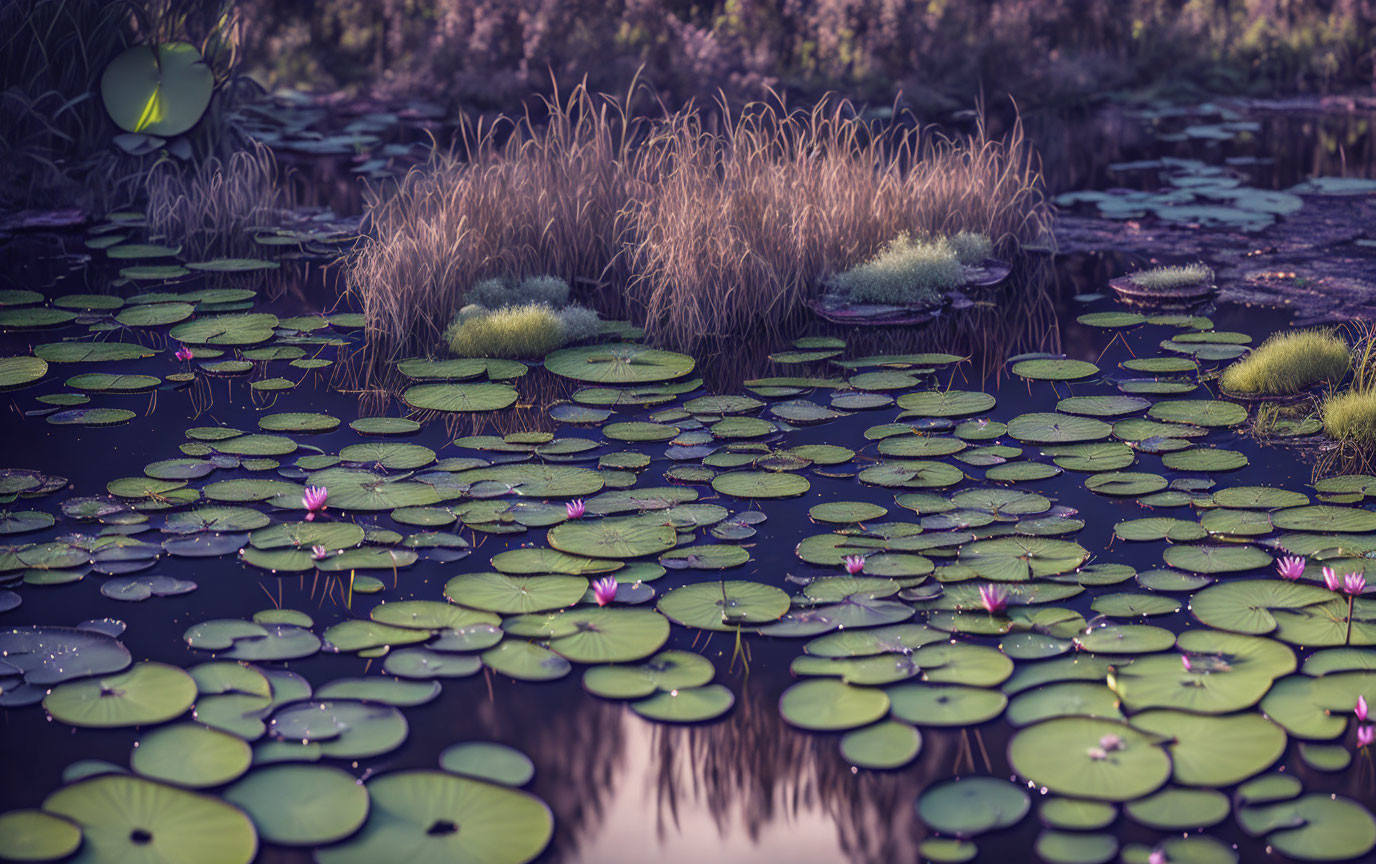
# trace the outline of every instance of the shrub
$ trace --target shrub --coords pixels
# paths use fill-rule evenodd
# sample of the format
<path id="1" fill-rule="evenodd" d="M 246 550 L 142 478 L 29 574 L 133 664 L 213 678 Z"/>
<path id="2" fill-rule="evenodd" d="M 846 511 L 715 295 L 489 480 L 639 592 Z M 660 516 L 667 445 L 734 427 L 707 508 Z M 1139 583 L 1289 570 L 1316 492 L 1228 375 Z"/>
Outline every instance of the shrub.
<path id="1" fill-rule="evenodd" d="M 966 231 L 961 231 L 949 239 L 950 244 L 957 258 L 962 265 L 971 266 L 979 265 L 993 254 L 993 244 L 989 237 L 983 234 Z"/>
<path id="2" fill-rule="evenodd" d="M 484 280 L 474 285 L 465 298 L 467 302 L 491 309 L 498 309 L 505 306 L 516 306 L 536 303 L 558 308 L 567 304 L 570 291 L 568 283 L 563 279 L 552 276 L 535 276 L 519 281 L 501 277 Z"/>
<path id="3" fill-rule="evenodd" d="M 1351 443 L 1365 447 L 1376 445 L 1376 391 L 1350 389 L 1325 400 L 1321 407 L 1321 415 L 1325 432 L 1331 437 L 1342 443 Z"/>
<path id="4" fill-rule="evenodd" d="M 564 331 L 559 318 L 550 307 L 538 304 L 510 306 L 493 311 L 474 307 L 457 317 L 445 335 L 450 350 L 454 355 L 472 357 L 477 356 L 511 358 L 539 358 L 561 346 L 564 341 Z"/>
<path id="5" fill-rule="evenodd" d="M 1160 267 L 1131 274 L 1129 278 L 1134 284 L 1144 288 L 1163 290 L 1193 286 L 1212 282 L 1214 275 L 1212 269 L 1201 263 L 1194 263 L 1189 265 Z"/>
<path id="6" fill-rule="evenodd" d="M 580 305 L 571 305 L 556 311 L 563 333 L 564 344 L 571 344 L 589 341 L 601 334 L 602 322 L 596 311 Z"/>
<path id="7" fill-rule="evenodd" d="M 1351 364 L 1350 348 L 1345 340 L 1328 330 L 1307 330 L 1274 334 L 1255 350 L 1226 368 L 1221 377 L 1222 388 L 1236 393 L 1258 395 L 1285 395 L 1297 393 L 1320 383 L 1337 383 L 1345 376 Z"/>
<path id="8" fill-rule="evenodd" d="M 884 247 L 878 255 L 859 265 L 834 276 L 828 281 L 829 285 L 848 295 L 852 302 L 860 303 L 911 304 L 938 302 L 941 292 L 960 286 L 963 274 L 958 257 L 950 242 L 945 237 L 936 240 L 914 239 L 904 234 Z"/>

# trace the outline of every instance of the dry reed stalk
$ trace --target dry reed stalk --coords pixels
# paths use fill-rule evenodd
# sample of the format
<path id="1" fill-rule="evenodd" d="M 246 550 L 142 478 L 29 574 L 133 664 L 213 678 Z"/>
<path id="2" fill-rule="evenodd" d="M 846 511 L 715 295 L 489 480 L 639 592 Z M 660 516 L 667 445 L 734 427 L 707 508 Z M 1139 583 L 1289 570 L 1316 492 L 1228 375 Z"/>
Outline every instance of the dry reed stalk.
<path id="1" fill-rule="evenodd" d="M 148 197 L 147 211 L 150 233 L 171 243 L 181 245 L 190 256 L 224 256 L 247 255 L 257 248 L 251 229 L 276 223 L 281 211 L 289 205 L 288 196 L 277 183 L 277 164 L 270 148 L 255 141 L 249 149 L 237 152 L 224 161 L 212 157 L 194 166 L 168 161 L 161 163 L 150 172 L 145 183 Z"/>
<path id="2" fill-rule="evenodd" d="M 1048 215 L 1039 175 L 1019 124 L 1003 141 L 989 140 L 982 127 L 969 138 L 947 139 L 905 124 L 873 125 L 856 118 L 848 102 L 823 100 L 808 112 L 789 111 L 780 101 L 750 106 L 735 117 L 722 105 L 719 133 L 694 106 L 653 120 L 632 117 L 623 102 L 576 88 L 565 102 L 547 101 L 547 117 L 462 130 L 463 157 L 439 152 L 428 166 L 410 171 L 393 194 L 370 193 L 371 235 L 346 263 L 347 286 L 363 310 L 375 359 L 394 359 L 409 351 L 433 351 L 471 284 L 493 276 L 557 275 L 572 282 L 621 287 L 655 341 L 685 348 L 705 337 L 736 335 L 755 323 L 776 324 L 798 310 L 801 299 L 819 292 L 824 277 L 867 257 L 900 233 L 946 235 L 965 229 L 991 235 L 1003 254 L 1044 232 Z"/>

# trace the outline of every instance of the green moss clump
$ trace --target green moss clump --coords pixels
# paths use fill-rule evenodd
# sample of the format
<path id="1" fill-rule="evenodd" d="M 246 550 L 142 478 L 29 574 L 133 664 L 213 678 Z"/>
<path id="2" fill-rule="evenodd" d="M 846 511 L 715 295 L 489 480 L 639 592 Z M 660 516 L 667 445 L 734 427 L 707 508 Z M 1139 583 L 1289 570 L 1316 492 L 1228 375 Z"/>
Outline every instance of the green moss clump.
<path id="1" fill-rule="evenodd" d="M 1200 262 L 1182 266 L 1159 267 L 1131 274 L 1129 278 L 1136 285 L 1144 288 L 1165 290 L 1212 283 L 1214 276 L 1212 269 Z"/>
<path id="2" fill-rule="evenodd" d="M 940 292 L 961 286 L 964 276 L 959 259 L 948 239 L 914 239 L 903 233 L 869 260 L 832 277 L 827 285 L 848 295 L 851 302 L 904 305 L 936 302 L 940 297 Z"/>
<path id="3" fill-rule="evenodd" d="M 1320 383 L 1337 383 L 1345 376 L 1351 364 L 1350 348 L 1344 340 L 1329 330 L 1304 330 L 1274 334 L 1250 354 L 1227 367 L 1221 376 L 1221 384 L 1225 391 L 1249 395 L 1286 395 L 1298 393 Z"/>
<path id="4" fill-rule="evenodd" d="M 966 266 L 978 266 L 993 255 L 993 243 L 987 235 L 981 233 L 962 231 L 950 238 L 950 243 L 959 262 Z"/>
<path id="5" fill-rule="evenodd" d="M 462 313 L 444 334 L 450 350 L 455 355 L 472 357 L 479 356 L 505 358 L 539 358 L 562 346 L 565 338 L 564 329 L 556 313 L 548 306 L 540 304 L 530 304 L 522 306 L 509 306 L 493 311 L 478 309 L 466 314 Z"/>
<path id="6" fill-rule="evenodd" d="M 1349 442 L 1368 447 L 1376 444 L 1376 390 L 1354 390 L 1350 389 L 1325 400 L 1320 411 L 1325 433 L 1341 442 Z"/>

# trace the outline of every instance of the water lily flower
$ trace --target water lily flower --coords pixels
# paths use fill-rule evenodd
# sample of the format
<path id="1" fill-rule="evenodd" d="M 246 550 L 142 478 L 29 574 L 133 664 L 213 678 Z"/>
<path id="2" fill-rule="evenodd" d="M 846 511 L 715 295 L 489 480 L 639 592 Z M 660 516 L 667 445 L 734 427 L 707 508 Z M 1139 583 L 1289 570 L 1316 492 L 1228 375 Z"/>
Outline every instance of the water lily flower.
<path id="1" fill-rule="evenodd" d="M 1330 567 L 1324 567 L 1322 571 L 1325 587 L 1332 591 L 1339 591 L 1342 587 L 1342 578 Z"/>
<path id="2" fill-rule="evenodd" d="M 599 606 L 605 606 L 610 603 L 615 599 L 618 589 L 618 582 L 614 577 L 608 576 L 594 581 L 592 586 L 595 598 Z"/>
<path id="3" fill-rule="evenodd" d="M 1108 734 L 1100 738 L 1100 747 L 1104 750 L 1109 752 L 1123 749 L 1125 745 L 1122 737 L 1115 734 Z"/>
<path id="4" fill-rule="evenodd" d="M 566 503 L 566 511 L 568 519 L 576 519 L 582 517 L 586 511 L 586 507 L 585 502 L 581 499 L 577 499 Z"/>
<path id="5" fill-rule="evenodd" d="M 1348 594 L 1354 596 L 1362 593 L 1366 585 L 1366 581 L 1364 573 L 1354 572 L 1345 575 L 1343 581 L 1343 591 Z"/>
<path id="6" fill-rule="evenodd" d="M 328 497 L 328 487 L 307 486 L 304 491 L 302 502 L 307 510 L 306 521 L 314 521 L 317 511 L 325 511 Z"/>
<path id="7" fill-rule="evenodd" d="M 1148 864 L 1168 864 L 1168 860 L 1164 851 L 1160 849 L 1155 849 L 1150 854 L 1148 858 Z"/>
<path id="8" fill-rule="evenodd" d="M 1359 722 L 1365 722 L 1368 717 L 1368 704 L 1363 695 L 1359 695 L 1354 710 L 1354 714 Z"/>
<path id="9" fill-rule="evenodd" d="M 1087 755 L 1091 760 L 1098 761 L 1105 760 L 1108 756 L 1107 751 L 1100 747 L 1094 746 L 1096 747 L 1091 747 L 1086 751 Z"/>
<path id="10" fill-rule="evenodd" d="M 325 559 L 328 554 L 327 550 L 324 546 L 318 545 L 314 545 L 312 548 L 312 558 L 317 561 Z"/>
<path id="11" fill-rule="evenodd" d="M 1279 559 L 1276 563 L 1276 567 L 1279 575 L 1284 579 L 1291 581 L 1297 581 L 1302 575 L 1306 565 L 1305 558 L 1296 556 L 1290 556 Z"/>
<path id="12" fill-rule="evenodd" d="M 1188 655 L 1182 653 L 1181 658 L 1182 665 L 1187 672 L 1192 670 L 1192 664 L 1190 659 Z"/>
<path id="13" fill-rule="evenodd" d="M 843 563 L 848 574 L 853 575 L 861 573 L 864 568 L 864 557 L 859 555 L 850 555 L 843 558 Z"/>
<path id="14" fill-rule="evenodd" d="M 185 345 L 181 345 L 174 355 L 177 360 L 184 362 L 193 359 L 194 355 L 193 351 Z"/>
<path id="15" fill-rule="evenodd" d="M 1358 726 L 1357 735 L 1357 747 L 1364 748 L 1371 746 L 1373 742 L 1376 742 L 1376 726 L 1370 725 Z"/>
<path id="16" fill-rule="evenodd" d="M 1001 613 L 1006 608 L 1008 601 L 1008 590 L 1000 585 L 986 585 L 979 588 L 980 601 L 983 608 L 991 614 Z"/>

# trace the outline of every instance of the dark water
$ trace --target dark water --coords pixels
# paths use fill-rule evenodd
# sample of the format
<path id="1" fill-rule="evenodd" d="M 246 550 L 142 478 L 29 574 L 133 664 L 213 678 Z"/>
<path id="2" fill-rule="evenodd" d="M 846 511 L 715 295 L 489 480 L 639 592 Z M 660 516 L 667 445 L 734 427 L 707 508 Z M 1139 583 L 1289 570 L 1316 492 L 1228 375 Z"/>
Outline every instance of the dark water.
<path id="1" fill-rule="evenodd" d="M 464 740 L 495 740 L 525 751 L 537 766 L 531 790 L 549 803 L 555 815 L 555 838 L 541 862 L 913 862 L 926 831 L 912 808 L 919 793 L 937 780 L 968 773 L 1012 777 L 1005 750 L 1012 730 L 1002 719 L 971 730 L 926 729 L 918 761 L 896 772 L 856 771 L 839 757 L 838 736 L 801 732 L 785 724 L 776 706 L 802 642 L 750 636 L 743 662 L 731 637 L 675 629 L 669 646 L 705 652 L 738 702 L 721 721 L 685 728 L 658 725 L 582 691 L 578 673 L 546 685 L 515 682 L 486 672 L 468 679 L 444 679 L 442 696 L 425 706 L 405 709 L 411 737 L 394 753 L 349 766 L 361 777 L 396 768 L 433 766 L 444 747 Z M 1069 257 L 1035 267 L 970 312 L 914 332 L 848 333 L 847 356 L 914 351 L 969 353 L 953 386 L 992 392 L 999 400 L 990 417 L 1006 421 L 1026 411 L 1050 411 L 1059 396 L 1116 393 L 1110 383 L 1054 385 L 1008 378 L 1003 361 L 1021 352 L 1048 351 L 1094 362 L 1109 373 L 1130 356 L 1149 356 L 1175 329 L 1144 325 L 1115 340 L 1113 332 L 1075 324 L 1075 315 L 1115 308 L 1113 300 L 1074 301 L 1128 268 L 1119 255 Z M 148 462 L 172 457 L 186 427 L 217 423 L 251 430 L 262 411 L 321 411 L 348 420 L 361 413 L 405 413 L 392 395 L 347 393 L 344 370 L 305 373 L 301 386 L 275 399 L 251 396 L 244 379 L 204 379 L 188 389 L 97 399 L 141 413 L 133 422 L 107 430 L 53 426 L 31 415 L 35 396 L 59 390 L 69 368 L 55 366 L 46 383 L 9 396 L 3 435 L 4 464 L 70 477 L 69 489 L 36 505 L 47 510 L 61 497 L 99 493 L 110 479 L 139 475 Z M 72 623 L 110 616 L 128 623 L 123 639 L 135 658 L 190 666 L 209 658 L 181 641 L 182 630 L 205 619 L 243 617 L 272 606 L 307 611 L 320 629 L 367 613 L 376 598 L 347 594 L 337 576 L 273 576 L 228 558 L 162 559 L 152 572 L 196 581 L 199 590 L 177 597 L 122 604 L 99 595 L 99 574 L 60 588 L 20 587 L 23 605 L 0 616 L 0 625 Z M 126 765 L 137 732 L 78 730 L 48 720 L 37 706 L 0 713 L 0 811 L 36 805 L 61 783 L 61 771 L 73 760 L 92 757 Z M 752 563 L 727 575 L 794 589 L 787 577 L 818 574 L 792 554 L 797 542 L 822 530 L 807 519 L 807 508 L 827 500 L 868 500 L 892 506 L 891 491 L 813 474 L 807 495 L 764 505 L 769 518 L 751 541 Z M 1081 475 L 1068 473 L 1034 487 L 1080 513 L 1087 526 L 1072 538 L 1105 560 L 1148 570 L 1159 565 L 1160 545 L 1113 542 L 1114 522 L 1151 514 L 1130 498 L 1106 498 L 1085 490 Z M 1330 167 L 1338 149 L 1371 173 L 1371 135 L 1334 149 L 1322 120 L 1313 120 L 1317 142 L 1291 129 L 1269 130 L 1250 146 L 1278 156 L 1265 181 L 1280 188 Z M 40 290 L 49 295 L 103 289 L 110 274 L 52 258 L 59 246 L 17 241 L 0 248 L 4 286 Z M 538 370 L 517 385 L 537 405 L 529 413 L 428 426 L 406 440 L 433 448 L 441 458 L 464 453 L 448 443 L 455 434 L 555 427 L 541 409 L 574 388 Z M 807 367 L 771 367 L 763 356 L 799 334 L 832 332 L 812 323 L 798 331 L 705 348 L 700 368 L 710 387 L 727 392 L 756 375 L 805 374 Z M 422 561 L 396 575 L 383 574 L 385 600 L 439 599 L 444 583 L 458 573 L 482 570 L 498 550 L 540 540 L 539 530 L 513 537 L 476 535 L 476 554 L 450 565 Z M 1257 444 L 1252 438 L 1215 430 L 1204 442 L 1225 443 L 1248 456 L 1250 466 L 1224 476 L 1226 485 L 1264 484 L 1302 490 L 1312 479 L 1313 461 L 1303 450 Z M 285 317 L 333 306 L 334 277 L 314 270 L 285 278 L 259 307 Z M 1370 772 L 1363 765 L 1330 776 L 1306 768 L 1292 745 L 1280 764 L 1303 779 L 1307 791 L 1332 791 L 1376 807 Z M 858 443 L 866 428 L 892 420 L 898 409 L 885 407 L 788 433 L 787 443 Z M 1031 815 L 1013 829 L 980 838 L 981 861 L 1026 861 L 1040 826 Z M 355 656 L 322 654 L 286 665 L 316 685 L 379 668 Z M 1282 313 L 1226 306 L 1210 311 L 1217 329 L 1247 332 L 1257 341 L 1287 323 Z M 1209 833 L 1236 845 L 1242 861 L 1282 860 L 1259 839 L 1243 836 L 1231 818 Z M 1106 162 L 1138 157 L 1133 141 L 1121 141 L 1065 183 L 1104 186 Z M 4 334 L 0 354 L 16 354 L 79 329 Z M 1109 828 L 1122 842 L 1157 843 L 1163 835 L 1121 817 Z M 297 438 L 331 453 L 360 439 L 343 424 L 339 431 Z M 636 485 L 662 485 L 663 445 L 640 445 L 657 458 Z M 119 365 L 119 371 L 169 373 L 170 357 Z M 705 577 L 672 570 L 653 585 L 659 593 Z M 309 853 L 268 846 L 261 861 L 309 861 Z M 83 529 L 61 518 L 53 530 L 20 538 L 27 542 Z M 1185 611 L 1151 622 L 1179 632 L 1192 621 Z M 1090 619 L 1094 590 L 1064 602 Z M 652 410 L 621 409 L 616 420 L 644 419 Z M 408 531 L 384 515 L 359 520 Z M 248 476 L 242 469 L 213 477 Z"/>

